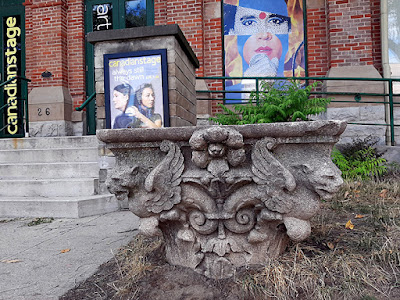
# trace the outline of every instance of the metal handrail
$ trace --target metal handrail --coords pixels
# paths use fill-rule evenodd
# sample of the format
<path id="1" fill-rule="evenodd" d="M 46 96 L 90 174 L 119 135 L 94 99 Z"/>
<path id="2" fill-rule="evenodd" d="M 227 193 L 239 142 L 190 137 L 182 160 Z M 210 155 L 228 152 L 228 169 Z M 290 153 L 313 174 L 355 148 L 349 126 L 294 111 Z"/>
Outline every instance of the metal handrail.
<path id="1" fill-rule="evenodd" d="M 386 124 L 349 123 L 349 124 L 364 125 L 369 125 L 390 126 L 391 145 L 395 145 L 394 134 L 394 128 L 400 125 L 398 124 L 394 124 L 394 104 L 400 104 L 400 102 L 394 102 L 394 97 L 400 96 L 400 94 L 395 94 L 393 91 L 393 82 L 400 82 L 400 78 L 366 78 L 344 77 L 266 77 L 243 77 L 211 76 L 205 76 L 203 77 L 196 77 L 197 79 L 204 80 L 222 81 L 224 83 L 225 80 L 241 80 L 246 79 L 255 80 L 256 96 L 258 100 L 259 88 L 259 82 L 266 80 L 298 80 L 307 82 L 310 81 L 339 81 L 356 81 L 379 82 L 388 83 L 388 91 L 381 93 L 348 92 L 311 92 L 312 95 L 325 95 L 327 96 L 332 95 L 349 96 L 354 95 L 354 100 L 351 101 L 347 100 L 332 100 L 331 102 L 355 103 L 367 103 L 384 104 L 388 114 L 386 118 Z M 225 102 L 227 100 L 238 100 L 236 99 L 225 98 L 226 94 L 245 93 L 250 94 L 250 91 L 242 91 L 238 90 L 234 91 L 223 89 L 214 88 L 211 90 L 196 90 L 197 93 L 206 93 L 211 94 L 210 98 L 197 98 L 197 100 L 221 100 Z M 361 101 L 361 96 L 365 96 L 386 97 L 381 101 Z M 212 94 L 222 94 L 222 98 L 213 98 Z"/>
<path id="2" fill-rule="evenodd" d="M 26 99 L 17 99 L 20 101 L 22 100 L 24 103 L 24 112 L 22 118 L 23 119 L 25 119 L 25 132 L 28 133 L 29 133 L 29 117 L 28 104 L 28 100 Z M 29 79 L 23 76 L 19 76 L 17 75 L 1 83 L 0 84 L 0 89 L 12 82 L 12 81 L 17 80 L 22 80 L 27 82 L 31 82 L 31 79 Z M 0 112 L 10 105 L 7 103 L 0 108 Z M 11 124 L 11 122 L 10 122 L 4 126 L 0 129 L 0 132 L 2 132 L 5 128 Z"/>
<path id="3" fill-rule="evenodd" d="M 86 111 L 87 128 L 87 132 L 90 136 L 96 134 L 96 115 L 95 106 L 91 107 L 93 111 L 90 111 L 91 106 L 89 106 Z M 81 106 L 75 108 L 76 111 L 81 111 L 95 99 L 96 99 L 96 92 L 94 92 L 87 98 Z"/>
<path id="4" fill-rule="evenodd" d="M 75 108 L 76 111 L 82 111 L 94 98 L 95 100 L 96 92 L 95 92 L 89 96 L 81 106 Z"/>

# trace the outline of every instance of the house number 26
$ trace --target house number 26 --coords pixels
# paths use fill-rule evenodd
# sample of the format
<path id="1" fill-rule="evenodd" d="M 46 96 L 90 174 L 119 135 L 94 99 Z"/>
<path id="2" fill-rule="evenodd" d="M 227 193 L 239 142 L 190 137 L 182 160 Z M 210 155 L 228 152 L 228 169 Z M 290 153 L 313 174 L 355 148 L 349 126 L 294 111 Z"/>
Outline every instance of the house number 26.
<path id="1" fill-rule="evenodd" d="M 38 116 L 42 116 L 43 115 L 42 108 L 38 108 Z M 44 112 L 46 115 L 50 115 L 50 108 L 46 108 Z"/>

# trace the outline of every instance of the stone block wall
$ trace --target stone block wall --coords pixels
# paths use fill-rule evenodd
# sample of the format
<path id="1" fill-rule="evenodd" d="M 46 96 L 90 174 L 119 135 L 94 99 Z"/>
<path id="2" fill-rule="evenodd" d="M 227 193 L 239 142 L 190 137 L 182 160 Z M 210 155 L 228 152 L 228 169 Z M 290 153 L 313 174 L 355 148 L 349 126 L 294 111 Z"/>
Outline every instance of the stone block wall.
<path id="1" fill-rule="evenodd" d="M 97 103 L 97 108 L 98 128 L 105 128 L 104 77 L 103 55 L 107 54 L 160 49 L 167 49 L 168 75 L 168 86 L 170 125 L 172 127 L 189 126 L 196 125 L 196 119 L 195 70 L 198 65 L 198 61 L 179 28 L 177 25 L 165 25 L 167 26 L 145 27 L 106 31 L 99 31 L 88 34 L 88 41 L 95 45 L 94 56 L 95 54 L 95 72 L 96 92 L 100 100 Z"/>

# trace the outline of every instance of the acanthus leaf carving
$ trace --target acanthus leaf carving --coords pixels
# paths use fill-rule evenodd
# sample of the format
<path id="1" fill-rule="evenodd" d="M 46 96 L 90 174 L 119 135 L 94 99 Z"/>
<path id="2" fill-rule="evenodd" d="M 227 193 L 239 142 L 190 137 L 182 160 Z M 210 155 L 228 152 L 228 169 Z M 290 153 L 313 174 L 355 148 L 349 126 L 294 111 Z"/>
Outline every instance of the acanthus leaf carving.
<path id="1" fill-rule="evenodd" d="M 213 278 L 224 278 L 233 275 L 235 267 L 266 262 L 282 253 L 290 240 L 300 241 L 309 236 L 311 228 L 309 219 L 319 210 L 319 196 L 331 196 L 341 182 L 340 174 L 331 166 L 329 153 L 332 143 L 315 140 L 310 148 L 308 141 L 308 135 L 303 139 L 303 126 L 299 130 L 299 136 L 286 132 L 280 136 L 275 130 L 265 131 L 264 138 L 258 141 L 254 134 L 259 132 L 251 128 L 225 127 L 213 126 L 192 131 L 188 148 L 187 141 L 178 140 L 179 144 L 164 140 L 159 147 L 166 154 L 158 165 L 154 167 L 153 157 L 160 161 L 160 151 L 153 148 L 152 144 L 146 143 L 134 155 L 138 153 L 137 157 L 126 155 L 127 151 L 122 147 L 120 158 L 123 160 L 117 165 L 124 170 L 113 177 L 117 196 L 130 196 L 130 209 L 142 218 L 141 228 L 149 234 L 163 234 L 166 242 L 166 253 L 168 262 L 189 267 Z M 275 138 L 266 136 L 267 132 L 273 133 Z M 146 167 L 146 161 L 151 161 L 150 166 Z"/>

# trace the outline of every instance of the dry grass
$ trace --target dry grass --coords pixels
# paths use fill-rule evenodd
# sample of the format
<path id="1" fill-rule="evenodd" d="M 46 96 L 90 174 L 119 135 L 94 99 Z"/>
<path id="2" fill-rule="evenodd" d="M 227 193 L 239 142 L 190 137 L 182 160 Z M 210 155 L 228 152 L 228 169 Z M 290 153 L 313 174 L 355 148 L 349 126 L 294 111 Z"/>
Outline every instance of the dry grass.
<path id="1" fill-rule="evenodd" d="M 398 178 L 379 182 L 346 182 L 335 198 L 331 201 L 323 203 L 322 213 L 313 219 L 312 236 L 307 240 L 292 246 L 283 256 L 257 271 L 249 271 L 245 274 L 238 277 L 236 281 L 255 299 L 372 299 L 400 299 L 400 186 Z M 350 219 L 355 228 L 346 230 L 345 225 Z"/>
<path id="2" fill-rule="evenodd" d="M 378 182 L 346 182 L 333 200 L 322 203 L 322 210 L 313 220 L 312 234 L 306 241 L 292 245 L 279 259 L 273 260 L 266 266 L 241 270 L 231 283 L 239 285 L 244 292 L 244 299 L 308 299 L 358 299 L 362 300 L 391 299 L 400 299 L 400 179 L 392 179 Z M 162 255 L 161 239 L 149 239 L 138 235 L 130 244 L 119 252 L 115 257 L 118 266 L 119 280 L 107 284 L 117 292 L 113 298 L 136 299 L 140 291 L 136 282 L 146 280 L 145 276 L 154 268 L 163 263 L 162 259 L 155 260 L 153 255 Z M 355 225 L 353 229 L 344 228 L 349 219 Z"/>
<path id="3" fill-rule="evenodd" d="M 162 241 L 160 238 L 148 238 L 138 234 L 130 243 L 114 256 L 119 272 L 119 278 L 117 281 L 107 284 L 116 290 L 115 297 L 116 299 L 128 294 L 130 299 L 134 299 L 139 290 L 136 286 L 136 282 L 146 275 L 151 270 L 156 266 L 150 262 L 149 257 L 156 249 L 160 248 Z"/>

